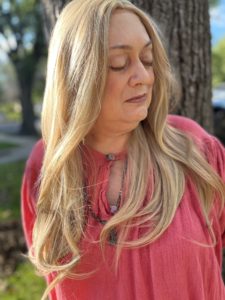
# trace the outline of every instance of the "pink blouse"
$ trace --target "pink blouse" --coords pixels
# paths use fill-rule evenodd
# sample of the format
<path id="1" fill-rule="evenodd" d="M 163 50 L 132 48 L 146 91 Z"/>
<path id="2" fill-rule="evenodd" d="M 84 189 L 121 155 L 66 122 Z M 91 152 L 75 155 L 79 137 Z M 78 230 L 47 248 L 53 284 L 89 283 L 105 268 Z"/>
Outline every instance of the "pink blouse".
<path id="1" fill-rule="evenodd" d="M 80 272 L 90 272 L 94 270 L 93 274 L 82 280 L 71 279 L 67 278 L 60 282 L 51 293 L 50 300 L 156 300 L 225 300 L 225 289 L 221 274 L 222 260 L 222 248 L 225 244 L 225 209 L 220 217 L 216 201 L 211 213 L 213 221 L 213 227 L 217 240 L 217 245 L 213 247 L 203 247 L 197 243 L 209 244 L 211 241 L 204 217 L 200 208 L 198 196 L 191 181 L 187 180 L 184 194 L 172 222 L 166 231 L 154 242 L 146 246 L 136 249 L 122 250 L 117 271 L 115 271 L 114 264 L 115 247 L 111 245 L 106 245 L 104 261 L 98 243 L 92 242 L 98 240 L 102 225 L 93 218 L 89 216 L 86 231 L 86 236 L 81 243 L 81 249 L 83 254 L 78 267 Z M 35 146 L 27 162 L 22 185 L 22 219 L 24 231 L 28 247 L 32 245 L 32 230 L 35 219 L 36 190 L 35 186 L 41 167 L 43 155 L 43 144 L 40 140 Z M 167 119 L 171 125 L 184 131 L 192 136 L 204 152 L 209 162 L 225 182 L 225 150 L 216 138 L 207 133 L 195 122 L 186 118 L 172 115 Z M 93 209 L 96 214 L 107 220 L 111 217 L 110 208 L 106 197 L 107 183 L 109 178 L 110 166 L 113 162 L 104 155 L 94 150 L 89 149 L 84 154 L 95 161 L 97 176 L 96 194 L 100 195 L 94 199 Z M 141 235 L 141 229 L 136 226 L 132 231 L 132 238 L 136 239 Z M 126 153 L 115 154 L 114 159 L 125 159 Z M 54 278 L 55 274 L 51 274 L 45 279 L 49 282 Z M 86 168 L 91 172 L 93 166 L 87 163 Z"/>

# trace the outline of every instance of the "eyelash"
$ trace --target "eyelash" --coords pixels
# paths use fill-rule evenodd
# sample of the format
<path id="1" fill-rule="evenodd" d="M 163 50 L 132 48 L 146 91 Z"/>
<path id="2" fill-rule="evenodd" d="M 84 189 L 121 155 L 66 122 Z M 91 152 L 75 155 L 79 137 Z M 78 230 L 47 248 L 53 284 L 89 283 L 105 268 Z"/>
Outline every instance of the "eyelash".
<path id="1" fill-rule="evenodd" d="M 127 64 L 125 66 L 121 67 L 114 67 L 110 66 L 110 69 L 114 71 L 119 71 L 117 72 L 124 70 L 126 68 Z M 147 67 L 152 67 L 153 66 L 153 62 L 148 62 L 142 61 L 143 64 Z"/>

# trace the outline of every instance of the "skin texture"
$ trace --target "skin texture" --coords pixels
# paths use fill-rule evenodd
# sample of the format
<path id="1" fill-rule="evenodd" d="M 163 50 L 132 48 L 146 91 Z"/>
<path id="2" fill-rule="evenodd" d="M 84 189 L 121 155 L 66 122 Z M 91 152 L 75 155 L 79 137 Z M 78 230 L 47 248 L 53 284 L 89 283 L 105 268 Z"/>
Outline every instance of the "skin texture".
<path id="1" fill-rule="evenodd" d="M 109 62 L 107 80 L 100 114 L 96 123 L 86 140 L 87 144 L 98 151 L 105 154 L 110 153 L 116 153 L 126 149 L 126 145 L 132 130 L 138 126 L 139 122 L 147 117 L 148 109 L 151 102 L 152 94 L 152 89 L 154 82 L 154 74 L 152 66 L 152 47 L 150 38 L 139 18 L 134 14 L 125 10 L 117 10 L 112 16 L 110 25 L 109 38 Z M 110 204 L 116 204 L 119 192 L 121 188 L 122 176 L 124 168 L 124 161 L 114 161 L 111 167 L 107 192 L 107 197 Z M 131 101 L 126 100 L 141 95 L 145 95 L 140 99 L 135 99 Z"/>
<path id="2" fill-rule="evenodd" d="M 150 38 L 143 25 L 137 16 L 131 12 L 124 10 L 117 10 L 112 16 L 110 24 L 109 37 L 109 66 L 104 95 L 102 102 L 102 108 L 97 121 L 87 138 L 88 144 L 97 150 L 104 153 L 114 152 L 118 152 L 124 149 L 129 138 L 130 132 L 137 127 L 140 121 L 146 118 L 152 95 L 152 89 L 154 81 L 154 74 L 152 66 L 152 48 Z M 127 101 L 129 99 L 140 95 L 144 95 L 143 99 L 139 100 Z"/>

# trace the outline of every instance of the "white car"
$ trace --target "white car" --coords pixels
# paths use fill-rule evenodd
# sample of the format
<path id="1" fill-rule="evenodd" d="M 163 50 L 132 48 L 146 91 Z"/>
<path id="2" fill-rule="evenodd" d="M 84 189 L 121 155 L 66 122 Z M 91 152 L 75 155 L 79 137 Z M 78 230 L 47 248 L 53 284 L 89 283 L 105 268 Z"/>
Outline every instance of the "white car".
<path id="1" fill-rule="evenodd" d="M 214 89 L 213 90 L 212 104 L 215 112 L 215 110 L 225 110 L 225 85 L 223 86 L 221 86 Z"/>
<path id="2" fill-rule="evenodd" d="M 225 84 L 218 87 L 213 90 L 212 104 L 214 113 L 214 133 L 224 144 L 225 146 Z"/>

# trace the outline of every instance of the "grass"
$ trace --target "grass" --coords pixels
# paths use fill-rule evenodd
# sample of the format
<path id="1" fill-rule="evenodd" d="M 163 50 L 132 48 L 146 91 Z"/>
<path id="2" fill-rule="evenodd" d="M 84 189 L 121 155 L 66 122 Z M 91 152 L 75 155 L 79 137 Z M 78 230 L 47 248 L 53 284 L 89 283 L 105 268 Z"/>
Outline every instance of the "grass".
<path id="1" fill-rule="evenodd" d="M 2 281 L 2 286 L 4 286 L 4 291 L 0 291 L 0 299 L 3 300 L 40 300 L 46 286 L 45 282 L 43 278 L 39 277 L 35 274 L 33 266 L 28 262 L 26 262 L 19 265 L 13 275 L 7 278 Z"/>
<path id="2" fill-rule="evenodd" d="M 13 143 L 5 142 L 0 142 L 0 152 L 2 150 L 6 150 L 17 147 L 17 145 Z"/>
<path id="3" fill-rule="evenodd" d="M 39 277 L 35 274 L 33 266 L 28 262 L 23 263 L 19 264 L 15 272 L 10 276 L 6 278 L 2 279 L 0 277 L 0 300 L 40 300 L 45 288 L 45 281 Z M 20 219 L 20 191 L 22 178 L 25 165 L 25 161 L 20 161 L 18 162 L 4 164 L 0 165 L 0 219 L 2 223 L 5 220 Z"/>
<path id="4" fill-rule="evenodd" d="M 20 190 L 22 178 L 23 173 L 25 165 L 25 161 L 18 161 L 20 162 L 10 163 L 0 165 L 0 217 L 1 221 L 6 220 L 16 219 L 20 218 Z"/>

